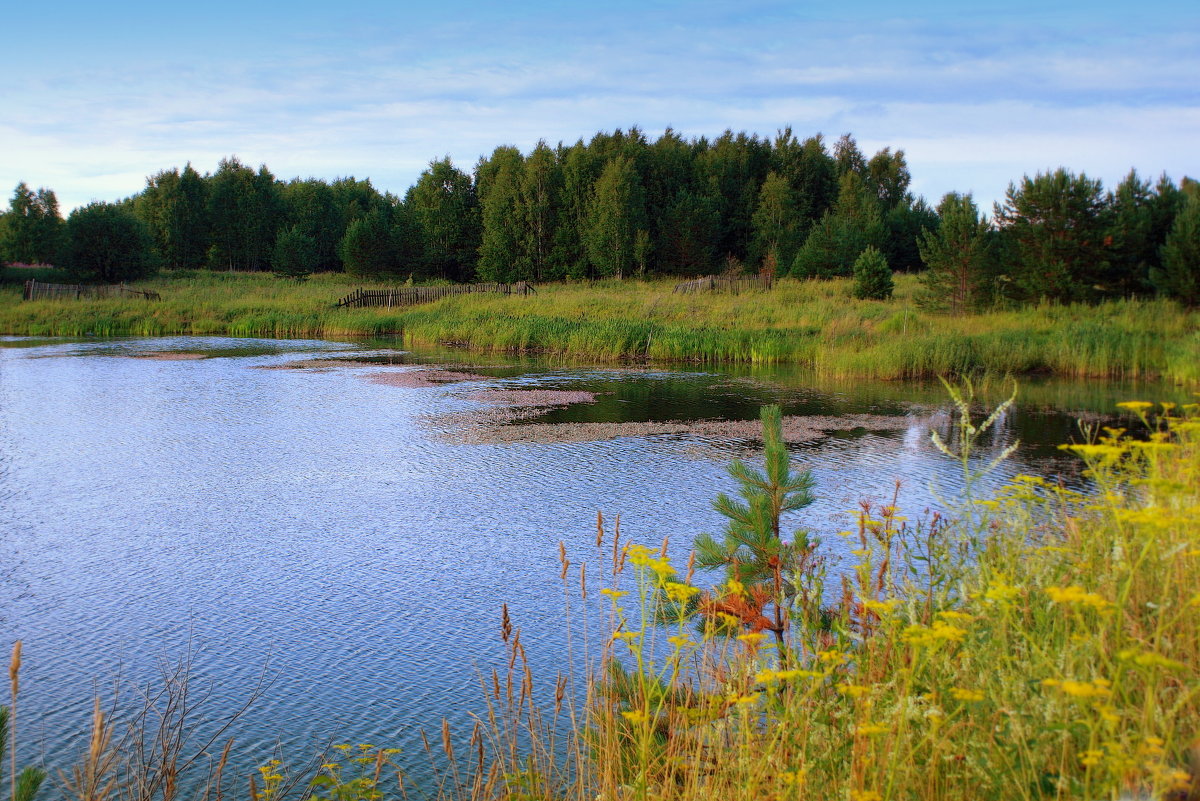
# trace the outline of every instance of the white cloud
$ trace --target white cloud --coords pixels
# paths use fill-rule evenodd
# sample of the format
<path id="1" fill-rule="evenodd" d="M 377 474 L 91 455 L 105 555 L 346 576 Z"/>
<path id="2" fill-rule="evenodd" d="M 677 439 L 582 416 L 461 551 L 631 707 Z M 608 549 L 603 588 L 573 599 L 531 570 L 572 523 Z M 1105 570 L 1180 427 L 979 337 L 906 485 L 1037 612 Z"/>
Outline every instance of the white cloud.
<path id="1" fill-rule="evenodd" d="M 1182 175 L 1200 137 L 1200 96 L 1191 81 L 1200 71 L 1200 38 L 1185 31 L 1162 35 L 1132 29 L 1064 36 L 1061 31 L 1021 29 L 982 20 L 952 28 L 921 20 L 891 20 L 869 26 L 789 17 L 720 16 L 712 13 L 691 24 L 630 25 L 602 41 L 563 20 L 549 20 L 525 30 L 516 22 L 485 31 L 469 23 L 391 36 L 335 29 L 315 38 L 279 43 L 250 60 L 235 52 L 225 57 L 73 71 L 64 67 L 28 84 L 2 78 L 6 113 L 0 125 L 0 190 L 21 180 L 56 188 L 65 207 L 132 194 L 142 187 L 146 175 L 190 160 L 202 171 L 233 152 L 250 164 L 266 162 L 278 176 L 370 176 L 378 187 L 402 193 L 431 158 L 449 154 L 465 169 L 498 144 L 529 148 L 539 139 L 572 141 L 598 131 L 638 124 L 652 137 L 669 124 L 685 135 L 715 135 L 727 128 L 770 134 L 789 123 L 801 137 L 820 130 L 831 138 L 850 130 L 867 149 L 889 145 L 907 150 L 916 188 L 934 198 L 949 189 L 975 190 L 981 201 L 996 197 L 1022 173 L 1061 164 L 1115 181 L 1133 164 L 1146 173 Z"/>

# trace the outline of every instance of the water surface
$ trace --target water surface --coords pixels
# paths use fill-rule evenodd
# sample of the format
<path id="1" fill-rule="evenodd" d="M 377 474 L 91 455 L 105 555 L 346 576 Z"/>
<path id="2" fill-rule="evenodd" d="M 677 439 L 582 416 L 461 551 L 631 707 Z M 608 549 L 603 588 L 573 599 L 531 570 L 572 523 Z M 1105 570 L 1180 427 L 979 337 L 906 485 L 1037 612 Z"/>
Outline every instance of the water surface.
<path id="1" fill-rule="evenodd" d="M 24 639 L 20 743 L 24 758 L 59 767 L 79 750 L 94 691 L 110 700 L 115 676 L 134 683 L 153 678 L 161 663 L 192 651 L 197 687 L 212 686 L 211 711 L 231 708 L 250 693 L 264 670 L 274 681 L 236 729 L 235 767 L 244 772 L 278 744 L 298 758 L 327 738 L 400 746 L 415 755 L 419 726 L 437 726 L 444 714 L 461 729 L 481 707 L 478 673 L 500 663 L 500 606 L 507 602 L 536 669 L 549 676 L 563 665 L 568 648 L 557 549 L 562 540 L 575 561 L 592 557 L 597 511 L 621 516 L 625 538 L 654 544 L 669 536 L 673 553 L 683 559 L 693 535 L 722 528 L 709 504 L 716 492 L 736 489 L 724 471 L 728 459 L 758 445 L 675 435 L 577 443 L 465 445 L 445 440 L 428 419 L 480 406 L 464 394 L 482 388 L 566 388 L 596 392 L 597 402 L 549 410 L 537 422 L 754 419 L 762 403 L 779 402 L 787 415 L 874 414 L 896 418 L 892 431 L 842 430 L 792 449 L 814 472 L 819 500 L 789 522 L 823 535 L 832 558 L 849 545 L 835 537 L 860 499 L 887 499 L 899 479 L 902 506 L 916 515 L 931 505 L 930 485 L 953 496 L 959 472 L 929 445 L 930 424 L 949 432 L 948 402 L 937 384 L 814 381 L 800 370 L 770 369 L 611 368 L 443 352 L 404 353 L 393 344 L 179 337 L 153 340 L 4 340 L 0 361 L 0 645 Z M 1168 388 L 1028 381 L 1019 403 L 985 444 L 990 453 L 1020 437 L 1023 448 L 991 478 L 993 484 L 1019 472 L 1057 473 L 1078 484 L 1078 469 L 1053 446 L 1078 433 L 1077 416 L 1100 421 L 1118 399 L 1167 397 Z M 459 361 L 488 380 L 433 388 L 400 388 L 366 380 L 378 371 Z M 330 356 L 355 361 L 316 369 L 259 369 Z M 165 360 L 135 356 L 164 352 L 201 354 L 204 358 Z"/>

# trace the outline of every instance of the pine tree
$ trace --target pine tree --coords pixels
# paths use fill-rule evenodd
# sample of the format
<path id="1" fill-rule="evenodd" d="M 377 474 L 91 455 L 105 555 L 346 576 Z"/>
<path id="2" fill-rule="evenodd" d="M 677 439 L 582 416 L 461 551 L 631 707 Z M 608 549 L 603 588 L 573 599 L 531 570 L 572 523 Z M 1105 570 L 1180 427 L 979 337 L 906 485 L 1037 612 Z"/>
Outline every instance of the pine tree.
<path id="1" fill-rule="evenodd" d="M 710 569 L 724 569 L 727 579 L 739 583 L 742 589 L 736 599 L 709 597 L 701 605 L 701 611 L 720 612 L 723 602 L 751 615 L 737 614 L 745 625 L 771 630 L 779 644 L 784 644 L 788 626 L 787 610 L 796 594 L 803 569 L 812 553 L 812 545 L 806 532 L 798 532 L 792 542 L 783 541 L 782 516 L 812 504 L 814 482 L 809 470 L 794 470 L 783 438 L 781 412 L 779 406 L 767 406 L 761 410 L 765 464 L 761 471 L 734 459 L 728 472 L 740 485 L 741 501 L 720 493 L 712 506 L 728 520 L 724 537 L 720 540 L 707 533 L 695 538 L 696 567 Z"/>
<path id="2" fill-rule="evenodd" d="M 1192 191 L 1175 221 L 1161 252 L 1162 267 L 1151 272 L 1151 280 L 1159 292 L 1190 307 L 1200 306 L 1200 191 Z"/>
<path id="3" fill-rule="evenodd" d="M 952 192 L 945 195 L 938 207 L 940 224 L 935 232 L 925 228 L 918 240 L 920 255 L 927 269 L 922 278 L 925 290 L 920 299 L 923 306 L 959 316 L 978 309 L 988 300 L 992 266 L 988 222 L 980 216 L 971 194 L 961 195 Z"/>
<path id="4" fill-rule="evenodd" d="M 675 274 L 688 275 L 703 275 L 713 271 L 716 258 L 720 221 L 716 204 L 711 198 L 682 189 L 662 213 L 657 249 L 657 257 L 660 265 Z"/>
<path id="5" fill-rule="evenodd" d="M 841 177 L 838 199 L 833 209 L 826 212 L 810 232 L 792 263 L 792 275 L 803 278 L 826 278 L 851 275 L 856 258 L 869 246 L 880 247 L 884 243 L 885 227 L 877 202 L 867 189 L 858 172 L 850 171 Z"/>
<path id="6" fill-rule="evenodd" d="M 883 254 L 873 246 L 868 246 L 856 260 L 853 266 L 854 285 L 853 292 L 855 298 L 883 300 L 891 298 L 894 287 L 892 272 Z"/>
<path id="7" fill-rule="evenodd" d="M 272 271 L 282 277 L 304 280 L 314 271 L 317 261 L 317 244 L 314 238 L 308 235 L 296 224 L 280 230 L 272 254 Z"/>
<path id="8" fill-rule="evenodd" d="M 995 205 L 995 221 L 1003 237 L 1009 241 L 1012 257 L 1006 268 L 1018 300 L 1048 299 L 1063 302 L 1088 300 L 1098 295 L 1095 287 L 1107 271 L 1109 252 L 1105 245 L 1108 209 L 1100 182 L 1060 168 L 1052 173 L 1038 173 L 1033 179 L 1025 175 L 1020 185 L 1010 184 L 1004 202 Z"/>
<path id="9" fill-rule="evenodd" d="M 339 245 L 339 253 L 347 273 L 356 276 L 373 277 L 395 272 L 399 270 L 390 222 L 384 209 L 375 209 L 351 223 Z"/>

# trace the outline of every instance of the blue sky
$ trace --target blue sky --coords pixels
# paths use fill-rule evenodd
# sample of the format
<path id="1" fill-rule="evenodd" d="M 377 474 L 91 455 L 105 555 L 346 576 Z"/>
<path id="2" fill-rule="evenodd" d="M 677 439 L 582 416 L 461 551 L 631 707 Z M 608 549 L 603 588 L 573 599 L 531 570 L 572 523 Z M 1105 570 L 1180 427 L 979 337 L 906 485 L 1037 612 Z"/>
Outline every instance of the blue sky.
<path id="1" fill-rule="evenodd" d="M 528 150 L 542 137 L 552 144 L 637 124 L 653 138 L 669 125 L 688 137 L 744 130 L 769 136 L 789 123 L 799 135 L 853 133 L 868 154 L 885 145 L 906 150 L 916 191 L 934 201 L 948 190 L 971 191 L 986 206 L 1022 175 L 1062 165 L 1116 183 L 1132 166 L 1148 175 L 1200 175 L 1200 2 L 1013 2 L 1003 5 L 965 2 L 725 3 L 618 0 L 593 6 L 543 2 L 323 2 L 69 2 L 6 4 L 6 68 L 0 72 L 0 192 L 6 201 L 18 180 L 55 189 L 65 210 L 95 199 L 112 200 L 140 191 L 148 174 L 190 161 L 203 173 L 231 153 L 252 164 L 266 163 L 280 178 L 358 176 L 401 195 L 431 159 L 449 155 L 465 170 L 500 143 Z"/>

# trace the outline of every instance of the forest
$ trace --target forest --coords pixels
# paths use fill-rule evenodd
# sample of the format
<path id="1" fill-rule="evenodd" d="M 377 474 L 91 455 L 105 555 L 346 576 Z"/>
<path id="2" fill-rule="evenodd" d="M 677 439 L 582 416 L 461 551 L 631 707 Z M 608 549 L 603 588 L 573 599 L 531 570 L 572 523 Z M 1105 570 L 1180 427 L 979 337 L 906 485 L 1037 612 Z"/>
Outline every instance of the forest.
<path id="1" fill-rule="evenodd" d="M 903 150 L 882 149 L 868 158 L 848 133 L 829 146 L 820 134 L 801 140 L 787 127 L 772 138 L 728 131 L 716 138 L 685 139 L 669 128 L 653 142 L 636 127 L 553 147 L 541 142 L 529 152 L 500 145 L 468 174 L 447 159 L 434 160 L 402 198 L 376 189 L 368 178 L 279 180 L 264 164 L 256 170 L 231 155 L 207 175 L 188 165 L 151 175 L 141 193 L 113 203 L 93 202 L 63 219 L 53 190 L 19 184 L 0 220 L 0 261 L 57 264 L 81 281 L 133 281 L 159 270 L 269 271 L 300 278 L 314 272 L 339 271 L 364 278 L 424 281 L 536 281 L 755 272 L 800 278 L 856 277 L 861 297 L 887 297 L 893 272 L 924 272 L 924 303 L 955 314 L 1035 301 L 1080 302 L 1157 295 L 1200 304 L 1200 185 L 1185 177 L 1177 184 L 1165 175 L 1152 182 L 1133 171 L 1114 189 L 1063 168 L 1015 180 L 988 216 L 969 194 L 949 193 L 934 207 L 910 191 L 911 175 Z"/>

